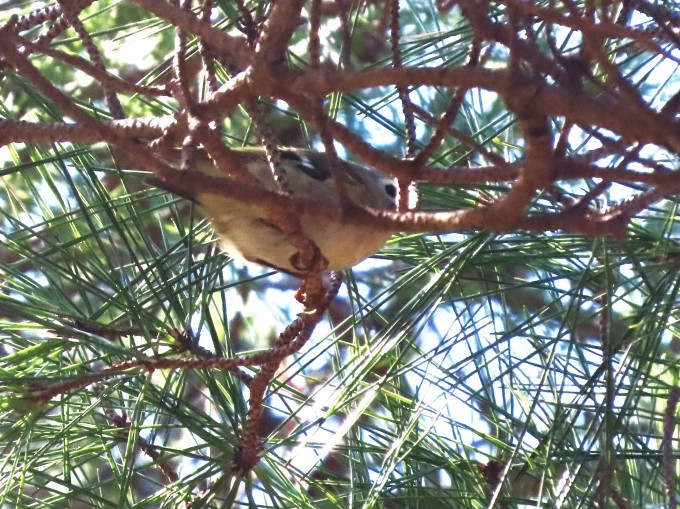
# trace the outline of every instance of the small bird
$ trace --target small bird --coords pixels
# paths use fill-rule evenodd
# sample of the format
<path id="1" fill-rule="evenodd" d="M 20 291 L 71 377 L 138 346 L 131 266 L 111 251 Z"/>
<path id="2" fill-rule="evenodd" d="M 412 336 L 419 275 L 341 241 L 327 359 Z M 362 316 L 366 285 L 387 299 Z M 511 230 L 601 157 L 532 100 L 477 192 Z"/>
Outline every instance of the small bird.
<path id="1" fill-rule="evenodd" d="M 263 208 L 219 193 L 202 192 L 192 195 L 174 187 L 170 191 L 189 199 L 198 205 L 203 214 L 209 218 L 220 240 L 221 248 L 231 256 L 273 268 L 300 277 L 305 277 L 305 270 L 296 264 L 298 251 L 283 231 L 272 222 Z M 390 232 L 368 225 L 349 224 L 319 215 L 304 213 L 299 218 L 302 230 L 317 246 L 328 262 L 327 270 L 342 270 L 350 267 L 378 251 L 390 236 Z M 282 170 L 294 197 L 328 207 L 340 207 L 339 197 L 327 154 L 300 149 L 280 148 L 279 152 Z M 380 210 L 395 210 L 397 188 L 394 180 L 372 168 L 337 159 L 337 172 L 342 180 L 348 198 L 356 204 Z M 234 155 L 250 174 L 268 191 L 279 191 L 263 148 L 233 148 Z M 194 155 L 195 170 L 212 177 L 225 178 L 228 174 L 215 167 L 203 150 L 197 150 Z M 167 160 L 171 166 L 179 166 L 179 151 L 175 151 L 177 160 Z M 163 180 L 153 179 L 154 186 L 163 187 Z"/>

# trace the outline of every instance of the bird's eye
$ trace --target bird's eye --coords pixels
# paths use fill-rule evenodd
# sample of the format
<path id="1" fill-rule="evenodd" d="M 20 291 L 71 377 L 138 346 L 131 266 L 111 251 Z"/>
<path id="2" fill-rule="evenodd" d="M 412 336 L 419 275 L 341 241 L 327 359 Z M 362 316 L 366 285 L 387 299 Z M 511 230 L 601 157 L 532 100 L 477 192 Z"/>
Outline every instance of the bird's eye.
<path id="1" fill-rule="evenodd" d="M 387 195 L 392 198 L 395 199 L 397 195 L 397 189 L 395 185 L 393 184 L 386 184 L 384 188 Z"/>

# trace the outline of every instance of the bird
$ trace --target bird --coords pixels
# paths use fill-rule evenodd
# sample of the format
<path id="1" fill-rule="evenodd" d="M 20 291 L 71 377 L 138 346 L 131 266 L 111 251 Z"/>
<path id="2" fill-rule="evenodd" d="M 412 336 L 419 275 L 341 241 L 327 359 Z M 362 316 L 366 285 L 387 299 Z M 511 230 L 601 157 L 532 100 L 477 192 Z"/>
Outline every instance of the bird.
<path id="1" fill-rule="evenodd" d="M 308 268 L 300 266 L 298 252 L 287 234 L 272 221 L 263 207 L 240 199 L 236 196 L 226 196 L 216 188 L 215 192 L 203 191 L 192 193 L 167 184 L 160 178 L 151 179 L 152 184 L 191 200 L 210 221 L 219 241 L 221 249 L 229 256 L 275 269 L 302 278 L 309 272 Z M 330 218 L 321 214 L 302 212 L 299 216 L 299 223 L 304 234 L 315 243 L 327 263 L 326 269 L 337 271 L 350 268 L 379 250 L 391 236 L 391 232 L 369 224 L 361 225 Z M 331 166 L 332 162 L 326 153 L 294 148 L 278 148 L 280 166 L 293 197 L 326 207 L 342 207 Z M 336 174 L 341 179 L 348 199 L 355 205 L 386 211 L 394 211 L 396 207 L 397 186 L 395 180 L 371 167 L 335 158 Z M 241 165 L 259 186 L 268 191 L 280 191 L 263 147 L 244 147 L 232 150 L 233 164 Z M 215 166 L 204 150 L 199 148 L 193 152 L 193 166 L 189 171 L 197 171 L 210 177 L 232 181 L 228 173 Z M 181 155 L 180 150 L 173 150 L 170 157 L 166 152 L 162 157 L 171 166 L 178 169 Z"/>

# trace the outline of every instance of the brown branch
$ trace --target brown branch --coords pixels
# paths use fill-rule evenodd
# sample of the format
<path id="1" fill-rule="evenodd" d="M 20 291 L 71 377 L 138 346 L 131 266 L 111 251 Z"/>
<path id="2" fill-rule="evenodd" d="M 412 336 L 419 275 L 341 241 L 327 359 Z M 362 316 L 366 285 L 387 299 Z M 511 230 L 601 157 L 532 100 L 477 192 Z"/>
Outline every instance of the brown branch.
<path id="1" fill-rule="evenodd" d="M 291 343 L 278 349 L 272 349 L 257 353 L 231 358 L 213 357 L 197 359 L 178 359 L 161 356 L 155 356 L 118 362 L 96 372 L 79 375 L 71 380 L 53 385 L 49 387 L 29 388 L 24 398 L 36 403 L 45 403 L 57 396 L 77 390 L 102 380 L 125 375 L 131 376 L 143 372 L 151 373 L 160 369 L 183 370 L 195 370 L 218 369 L 224 371 L 231 371 L 238 367 L 265 365 L 272 363 L 296 352 L 303 346 L 307 339 L 303 337 L 296 337 Z"/>
<path id="2" fill-rule="evenodd" d="M 621 73 L 619 67 L 612 63 L 610 59 L 610 55 L 606 54 L 603 47 L 605 42 L 603 37 L 587 32 L 583 32 L 583 44 L 588 55 L 595 60 L 606 76 L 606 80 L 603 85 L 612 92 L 612 96 L 616 96 L 620 94 L 624 100 L 629 103 L 631 109 L 644 109 L 645 107 L 639 92 Z"/>
<path id="3" fill-rule="evenodd" d="M 466 94 L 468 90 L 465 88 L 459 88 L 454 94 L 449 105 L 441 118 L 435 121 L 436 128 L 435 132 L 426 146 L 417 156 L 414 162 L 418 167 L 426 163 L 434 152 L 440 145 L 446 134 L 452 135 L 469 146 L 472 141 L 472 148 L 487 155 L 489 155 L 485 148 L 476 143 L 465 133 L 464 139 L 459 138 L 457 134 L 463 134 L 458 131 L 453 129 L 451 125 L 457 116 Z M 473 67 L 478 64 L 481 51 L 481 46 L 475 38 L 471 47 L 467 65 Z M 423 108 L 413 105 L 415 111 L 422 117 L 430 121 L 434 120 L 433 116 Z M 495 154 L 491 154 L 490 160 L 500 164 L 500 158 L 494 159 Z"/>
<path id="4" fill-rule="evenodd" d="M 652 172 L 645 172 L 628 169 L 614 168 L 605 168 L 582 162 L 580 157 L 566 158 L 556 161 L 556 176 L 558 180 L 593 179 L 601 179 L 607 182 L 611 182 L 635 184 L 642 184 L 669 189 L 673 189 L 680 185 L 680 169 L 675 170 L 663 169 L 656 169 Z"/>
<path id="5" fill-rule="evenodd" d="M 502 44 L 509 48 L 512 48 L 513 58 L 521 59 L 527 61 L 537 73 L 549 74 L 559 83 L 569 82 L 568 76 L 553 60 L 544 55 L 536 45 L 522 39 L 505 24 L 491 21 L 486 15 L 485 9 L 475 0 L 459 0 L 458 2 L 464 14 L 470 22 L 476 35 L 485 40 L 491 40 Z"/>
<path id="6" fill-rule="evenodd" d="M 80 70 L 102 84 L 106 88 L 116 92 L 129 92 L 143 95 L 158 96 L 167 96 L 171 94 L 167 86 L 162 86 L 158 87 L 154 86 L 137 85 L 112 74 L 105 70 L 98 68 L 89 62 L 82 58 L 74 55 L 70 55 L 59 50 L 41 46 L 22 38 L 18 40 L 21 45 L 32 53 L 40 52 L 45 55 L 59 60 L 71 66 Z"/>
<path id="7" fill-rule="evenodd" d="M 680 170 L 658 168 L 648 171 L 603 167 L 590 164 L 588 155 L 559 158 L 555 163 L 555 181 L 565 181 L 583 179 L 601 179 L 608 182 L 649 185 L 663 189 L 671 189 L 677 187 L 680 180 Z M 89 143 L 113 141 L 111 137 L 103 138 L 97 133 L 79 124 L 52 122 L 46 123 L 0 120 L 0 145 L 18 142 L 41 144 L 60 142 Z M 420 167 L 408 176 L 423 182 L 441 185 L 472 185 L 493 182 L 507 182 L 517 178 L 522 165 L 518 163 L 487 166 L 438 168 L 434 167 Z M 172 117 L 151 117 L 103 123 L 112 131 L 130 138 L 152 139 L 160 136 L 176 123 Z M 242 167 L 234 162 L 218 133 L 209 129 L 192 130 L 194 138 L 205 147 L 218 168 L 222 168 L 235 178 L 249 179 L 248 173 L 241 173 Z M 410 164 L 371 148 L 371 154 L 375 153 L 381 167 L 396 169 L 393 173 L 397 174 L 401 171 L 410 171 Z M 347 136 L 354 136 L 350 131 Z M 608 153 L 600 156 L 607 157 Z"/>
<path id="8" fill-rule="evenodd" d="M 199 47 L 199 48 L 208 86 L 210 92 L 215 92 L 219 87 L 219 83 L 216 76 L 215 57 L 212 48 L 201 41 Z M 201 11 L 202 20 L 208 23 L 210 23 L 213 6 L 213 0 L 204 0 L 204 1 Z"/>
<path id="9" fill-rule="evenodd" d="M 235 178 L 247 181 L 253 181 L 252 177 L 247 171 L 238 161 L 230 149 L 224 144 L 218 130 L 210 129 L 205 123 L 197 122 L 191 126 L 191 134 L 195 141 L 203 146 L 215 167 Z"/>
<path id="10" fill-rule="evenodd" d="M 312 275 L 303 284 L 316 289 L 308 293 L 308 297 L 305 303 L 305 312 L 300 314 L 279 336 L 271 352 L 278 352 L 281 357 L 274 357 L 271 362 L 265 364 L 250 385 L 250 391 L 249 410 L 246 424 L 242 436 L 241 445 L 234 459 L 234 469 L 243 472 L 250 470 L 259 462 L 260 455 L 264 448 L 259 433 L 259 426 L 262 414 L 265 393 L 279 366 L 282 359 L 300 350 L 310 338 L 312 333 L 338 292 L 342 281 L 339 273 L 332 271 L 330 285 L 324 294 L 316 290 L 324 291 L 321 282 L 320 273 Z"/>
<path id="11" fill-rule="evenodd" d="M 169 483 L 173 483 L 177 481 L 179 477 L 175 469 L 167 462 L 162 459 L 161 455 L 155 446 L 137 433 L 134 437 L 134 441 L 137 445 L 153 462 Z M 104 413 L 109 419 L 115 428 L 119 430 L 118 434 L 121 441 L 126 443 L 130 440 L 131 424 L 125 412 L 121 414 L 115 411 L 110 401 L 106 396 L 101 395 L 101 403 Z M 96 384 L 95 391 L 99 393 L 103 392 L 103 386 Z"/>
<path id="12" fill-rule="evenodd" d="M 254 73 L 251 67 L 231 79 L 216 91 L 212 95 L 209 99 L 196 105 L 195 111 L 195 115 L 206 121 L 216 120 L 226 115 L 240 104 L 255 100 L 262 95 L 269 95 L 261 93 L 260 87 L 263 83 L 258 81 L 257 77 Z"/>
<path id="13" fill-rule="evenodd" d="M 63 11 L 63 15 L 78 36 L 86 50 L 95 68 L 105 73 L 106 69 L 99 51 L 90 35 L 78 17 L 80 11 L 77 7 L 77 3 L 70 0 L 58 0 L 62 7 Z M 112 116 L 119 119 L 124 118 L 122 106 L 115 92 L 104 86 L 104 94 Z"/>
<path id="14" fill-rule="evenodd" d="M 113 132 L 133 138 L 155 138 L 160 136 L 177 121 L 172 117 L 149 117 L 107 122 L 102 122 L 107 128 L 107 133 L 103 134 L 93 130 L 86 125 L 62 122 L 33 122 L 14 120 L 0 120 L 0 145 L 12 143 L 20 143 L 47 144 L 57 142 L 90 143 L 105 142 L 114 142 Z"/>
<path id="15" fill-rule="evenodd" d="M 654 38 L 644 31 L 615 23 L 605 19 L 598 19 L 596 23 L 592 19 L 574 15 L 566 16 L 553 8 L 545 8 L 534 2 L 524 2 L 520 0 L 505 0 L 506 4 L 521 12 L 525 16 L 533 16 L 545 22 L 563 26 L 586 33 L 602 37 L 617 39 L 630 39 L 643 49 L 661 55 L 678 63 L 678 59 L 658 45 Z"/>
<path id="16" fill-rule="evenodd" d="M 403 68 L 340 73 L 324 70 L 296 71 L 280 64 L 250 68 L 224 86 L 212 99 L 195 106 L 196 118 L 168 124 L 172 131 L 139 124 L 116 124 L 97 122 L 39 74 L 26 57 L 11 46 L 21 40 L 7 28 L 2 32 L 5 56 L 49 98 L 80 124 L 57 134 L 55 124 L 28 132 L 29 124 L 15 124 L 27 135 L 23 138 L 14 130 L 3 133 L 4 142 L 34 140 L 59 137 L 73 141 L 78 137 L 118 143 L 131 143 L 134 131 L 154 132 L 152 138 L 173 143 L 189 135 L 195 144 L 204 144 L 218 166 L 238 178 L 239 170 L 220 140 L 219 132 L 208 128 L 208 121 L 220 118 L 235 105 L 253 100 L 261 95 L 285 99 L 304 118 L 317 125 L 329 147 L 333 139 L 344 143 L 363 161 L 406 182 L 418 180 L 438 184 L 472 184 L 491 181 L 515 181 L 509 191 L 491 206 L 451 212 L 398 214 L 366 210 L 322 211 L 324 215 L 334 215 L 348 221 L 367 221 L 388 229 L 448 231 L 480 227 L 504 232 L 512 226 L 532 228 L 542 220 L 572 228 L 570 221 L 584 212 L 578 208 L 557 214 L 525 217 L 524 211 L 539 192 L 558 180 L 578 178 L 603 178 L 605 182 L 616 181 L 645 183 L 653 187 L 606 214 L 589 213 L 610 225 L 614 215 L 620 220 L 639 208 L 677 192 L 675 172 L 660 167 L 647 174 L 625 170 L 630 158 L 615 169 L 602 169 L 572 158 L 554 158 L 547 134 L 547 116 L 564 116 L 569 122 L 597 135 L 591 126 L 605 128 L 621 136 L 621 140 L 603 140 L 602 154 L 594 151 L 588 155 L 594 161 L 599 155 L 619 153 L 631 142 L 659 144 L 678 152 L 680 147 L 680 127 L 671 116 L 652 111 L 638 100 L 632 106 L 628 97 L 624 100 L 605 95 L 596 98 L 585 96 L 581 89 L 550 85 L 539 78 L 522 73 L 518 62 L 515 72 L 474 67 L 434 69 L 430 68 Z M 374 149 L 339 123 L 319 114 L 318 101 L 332 92 L 346 92 L 386 85 L 404 87 L 415 85 L 443 86 L 462 90 L 453 105 L 459 104 L 464 90 L 478 87 L 497 92 L 520 120 L 527 144 L 523 164 L 505 165 L 496 157 L 494 167 L 442 169 L 422 167 L 423 158 L 415 163 L 392 158 Z M 265 58 L 277 60 L 274 47 L 281 51 L 298 25 L 301 3 L 296 0 L 277 3 L 265 24 L 257 51 Z M 182 34 L 185 28 L 195 28 L 201 37 L 216 37 L 207 21 L 196 18 L 192 13 L 155 0 L 139 0 L 146 8 L 163 10 L 167 19 L 179 23 Z M 261 202 L 292 236 L 302 243 L 303 234 L 288 210 L 291 197 L 280 194 Z M 167 186 L 179 190 L 187 185 L 173 169 L 152 157 L 145 164 L 157 173 Z M 181 86 L 180 99 L 184 98 L 184 110 L 190 110 L 187 72 L 182 70 L 182 57 L 186 42 L 182 39 L 177 49 L 176 75 Z M 501 29 L 485 20 L 485 9 L 469 14 L 482 36 L 474 38 L 478 49 L 482 39 Z M 249 187 L 252 201 L 262 190 L 251 183 L 225 181 L 224 185 L 236 190 L 224 194 L 243 196 L 238 185 Z M 515 25 L 523 27 L 525 12 L 513 3 Z M 593 9 L 584 15 L 570 5 L 572 15 L 592 24 Z M 520 41 L 506 38 L 513 53 L 523 59 Z M 436 138 L 456 132 L 444 126 L 437 129 Z M 144 157 L 147 151 L 140 145 L 135 145 L 136 157 Z M 293 201 L 294 210 L 312 206 L 302 201 Z M 314 249 L 308 249 L 310 264 L 318 258 Z M 229 44 L 243 41 L 228 37 Z M 531 35 L 527 44 L 537 45 Z M 600 34 L 592 35 L 599 44 Z"/>
<path id="17" fill-rule="evenodd" d="M 160 0 L 133 0 L 137 4 L 176 27 L 200 38 L 204 43 L 208 44 L 227 57 L 241 68 L 247 68 L 252 56 L 252 50 L 248 48 L 246 41 L 226 34 L 222 31 L 215 28 L 208 22 L 198 18 L 194 14 L 173 6 Z"/>
<path id="18" fill-rule="evenodd" d="M 342 50 L 338 60 L 340 65 L 337 67 L 348 68 L 352 68 L 351 54 L 352 46 L 352 35 L 350 27 L 350 19 L 349 12 L 351 8 L 351 3 L 344 0 L 335 0 L 335 4 L 337 7 L 336 14 L 340 22 L 340 29 L 342 40 Z"/>
<path id="19" fill-rule="evenodd" d="M 299 27 L 301 16 L 301 11 L 304 4 L 304 0 L 277 0 L 274 4 L 268 17 L 263 26 L 256 49 L 256 57 L 261 64 L 267 65 L 284 61 L 285 53 L 288 43 L 294 32 Z"/>
<path id="20" fill-rule="evenodd" d="M 520 117 L 520 124 L 526 141 L 525 154 L 525 162 L 513 187 L 501 198 L 486 209 L 489 229 L 511 229 L 521 225 L 521 217 L 536 193 L 548 187 L 553 181 L 554 168 L 551 131 L 546 119 L 534 116 Z"/>
<path id="21" fill-rule="evenodd" d="M 536 114 L 546 116 L 557 115 L 566 117 L 576 124 L 593 125 L 613 131 L 628 139 L 644 143 L 652 143 L 666 147 L 676 153 L 680 153 L 680 123 L 667 116 L 646 109 L 642 110 L 630 106 L 627 102 L 607 97 L 587 97 L 581 92 L 548 84 L 537 78 L 517 73 L 513 75 L 507 71 L 465 67 L 447 68 L 404 68 L 398 69 L 381 69 L 351 72 L 311 71 L 299 74 L 290 90 L 303 90 L 312 95 L 322 96 L 335 92 L 351 92 L 362 89 L 400 84 L 409 85 L 479 88 L 497 93 L 505 99 L 511 110 L 515 112 L 530 109 Z M 270 92 L 275 96 L 280 87 L 274 87 Z"/>
<path id="22" fill-rule="evenodd" d="M 174 349 L 179 352 L 186 351 L 202 359 L 220 359 L 221 357 L 199 345 L 195 338 L 192 337 L 189 332 L 182 333 L 176 330 L 171 330 L 169 333 L 176 342 Z M 227 370 L 247 386 L 251 384 L 253 377 L 239 368 L 231 368 Z"/>
<path id="23" fill-rule="evenodd" d="M 68 22 L 62 11 L 62 7 L 58 5 L 53 5 L 35 11 L 27 16 L 21 16 L 13 15 L 8 21 L 5 26 L 17 32 L 21 32 L 48 21 L 52 21 L 53 25 L 46 33 L 39 36 L 35 42 L 38 47 L 46 48 L 50 42 L 65 30 L 68 26 Z M 78 12 L 92 4 L 95 0 L 72 0 L 71 5 L 72 9 Z M 4 60 L 0 59 L 0 67 L 5 64 Z"/>
<path id="24" fill-rule="evenodd" d="M 608 97 L 589 97 L 577 90 L 550 85 L 539 79 L 518 73 L 512 74 L 507 71 L 465 67 L 451 68 L 410 68 L 336 72 L 310 70 L 305 72 L 273 66 L 250 70 L 231 80 L 210 99 L 197 107 L 197 113 L 207 120 L 223 115 L 242 101 L 262 95 L 285 100 L 301 113 L 306 120 L 314 123 L 315 109 L 308 106 L 309 96 L 322 97 L 335 92 L 350 93 L 361 89 L 395 85 L 411 85 L 480 88 L 498 93 L 515 112 L 531 109 L 537 115 L 566 117 L 576 125 L 595 126 L 615 132 L 631 141 L 657 144 L 680 154 L 680 124 L 670 117 L 647 109 L 632 107 L 625 101 Z M 332 136 L 339 139 L 345 136 L 338 124 L 330 126 Z M 355 139 L 348 147 L 358 153 L 359 140 Z"/>
<path id="25" fill-rule="evenodd" d="M 621 214 L 623 216 L 629 218 L 633 217 L 653 204 L 680 192 L 680 183 L 676 181 L 675 185 L 665 189 L 655 188 L 641 193 L 626 200 L 621 204 L 611 207 L 610 211 Z"/>
<path id="26" fill-rule="evenodd" d="M 61 6 L 57 4 L 39 8 L 27 15 L 17 16 L 15 20 L 10 22 L 18 32 L 24 31 L 42 24 L 48 21 L 55 22 L 62 14 L 62 10 Z M 93 3 L 94 0 L 82 0 L 79 2 L 73 2 L 72 7 L 79 10 Z"/>
<path id="27" fill-rule="evenodd" d="M 83 110 L 74 104 L 71 99 L 57 88 L 36 69 L 29 61 L 27 57 L 19 53 L 18 48 L 21 42 L 20 38 L 10 30 L 5 27 L 0 29 L 0 52 L 5 58 L 11 64 L 39 90 L 42 94 L 75 120 L 84 126 L 96 132 L 100 139 L 107 139 L 112 136 L 105 124 L 96 120 Z"/>
<path id="28" fill-rule="evenodd" d="M 310 62 L 310 67 L 314 69 L 318 68 L 320 63 L 320 44 L 319 33 L 321 18 L 321 0 L 312 0 L 311 4 L 309 38 L 308 50 Z"/>
<path id="29" fill-rule="evenodd" d="M 488 207 L 483 207 L 454 211 L 428 212 L 401 212 L 377 211 L 356 206 L 346 210 L 326 207 L 228 178 L 215 178 L 200 174 L 183 175 L 182 172 L 172 171 L 163 175 L 163 187 L 170 189 L 176 188 L 182 192 L 192 194 L 203 192 L 218 193 L 273 210 L 282 209 L 297 216 L 304 213 L 315 214 L 346 223 L 364 225 L 369 224 L 375 227 L 393 231 L 403 231 L 418 232 L 427 231 L 441 233 L 445 232 L 473 230 L 487 230 L 502 233 L 513 231 L 517 229 L 506 224 L 503 217 L 499 217 L 495 210 Z M 530 216 L 522 219 L 521 225 L 515 225 L 521 229 L 530 231 L 563 230 L 591 236 L 615 234 L 620 237 L 620 227 L 626 224 L 620 212 L 601 214 L 580 210 L 573 210 L 559 213 Z"/>
<path id="30" fill-rule="evenodd" d="M 407 158 L 414 158 L 416 150 L 416 131 L 415 120 L 413 110 L 409 96 L 407 86 L 397 86 L 397 91 L 402 108 L 404 119 L 407 149 L 405 154 Z M 390 37 L 393 65 L 394 68 L 402 68 L 403 66 L 399 44 L 400 39 L 399 12 L 399 0 L 389 0 L 390 6 Z M 404 199 L 406 198 L 405 193 L 400 192 L 400 201 L 399 208 L 402 209 L 406 208 Z"/>
<path id="31" fill-rule="evenodd" d="M 241 17 L 241 23 L 243 28 L 241 30 L 246 36 L 247 43 L 250 47 L 254 47 L 258 36 L 258 25 L 255 21 L 250 12 L 242 0 L 234 0 Z"/>

